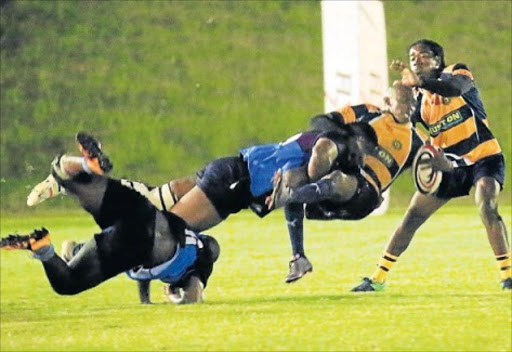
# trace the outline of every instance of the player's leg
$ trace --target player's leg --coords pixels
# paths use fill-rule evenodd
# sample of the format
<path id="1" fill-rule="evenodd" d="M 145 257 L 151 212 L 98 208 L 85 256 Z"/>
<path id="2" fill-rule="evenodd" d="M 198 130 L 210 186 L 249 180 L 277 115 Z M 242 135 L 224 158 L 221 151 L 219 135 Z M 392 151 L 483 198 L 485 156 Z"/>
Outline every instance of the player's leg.
<path id="1" fill-rule="evenodd" d="M 98 254 L 95 239 L 88 241 L 75 259 L 73 264 L 69 265 L 55 253 L 53 246 L 50 241 L 50 234 L 46 229 L 40 230 L 36 230 L 28 236 L 10 235 L 9 237 L 2 239 L 2 249 L 27 249 L 32 251 L 34 258 L 41 260 L 43 266 L 48 279 L 53 289 L 58 293 L 64 295 L 76 294 L 99 284 L 108 278 L 101 269 L 101 260 Z"/>
<path id="2" fill-rule="evenodd" d="M 145 187 L 146 189 L 141 188 L 140 183 L 136 183 L 132 181 L 122 180 L 124 185 L 132 185 L 132 187 L 140 193 L 147 197 L 150 202 L 160 210 L 168 211 L 186 194 L 196 185 L 196 176 L 193 175 L 170 181 L 160 186 L 152 188 Z"/>
<path id="3" fill-rule="evenodd" d="M 206 230 L 218 224 L 232 214 L 244 209 L 248 208 L 250 203 L 253 199 L 249 189 L 250 181 L 246 163 L 239 157 L 226 157 L 214 161 L 210 163 L 202 170 L 197 174 L 197 184 L 172 207 L 171 212 L 181 217 L 189 226 L 193 231 L 200 232 Z"/>
<path id="4" fill-rule="evenodd" d="M 79 149 L 83 156 L 84 167 L 92 173 L 95 173 L 101 175 L 109 172 L 113 166 L 108 157 L 103 153 L 101 144 L 98 140 L 91 136 L 82 132 L 76 134 L 76 139 Z M 27 199 L 27 205 L 32 206 L 36 205 L 50 198 L 55 197 L 60 194 L 65 194 L 66 190 L 58 183 L 53 174 L 50 174 L 47 178 L 35 186 L 30 193 Z"/>
<path id="5" fill-rule="evenodd" d="M 418 228 L 433 214 L 450 199 L 443 199 L 428 195 L 421 194 L 420 192 L 416 192 L 413 196 L 405 215 L 401 222 L 391 237 L 386 247 L 385 251 L 378 264 L 376 269 L 370 278 L 364 278 L 361 284 L 351 290 L 355 292 L 364 291 L 379 291 L 384 289 L 384 283 L 390 270 L 401 254 L 406 250 Z"/>
<path id="6" fill-rule="evenodd" d="M 506 228 L 506 227 L 498 211 L 498 197 L 500 190 L 500 186 L 496 179 L 489 177 L 482 177 L 477 180 L 476 185 L 475 200 L 478 207 L 480 216 L 486 229 L 489 241 L 497 261 L 500 272 L 502 288 L 512 290 L 512 285 L 511 255 Z"/>
<path id="7" fill-rule="evenodd" d="M 202 231 L 210 228 L 218 224 L 223 220 L 218 213 L 215 207 L 203 190 L 196 186 L 182 198 L 172 207 L 171 212 L 179 216 L 185 220 L 190 227 L 196 231 Z"/>
<path id="8" fill-rule="evenodd" d="M 292 249 L 292 259 L 289 263 L 289 272 L 285 280 L 286 284 L 297 281 L 309 272 L 312 272 L 313 268 L 312 264 L 305 255 L 304 246 L 303 224 L 304 214 L 304 205 L 301 203 L 293 203 L 286 205 L 284 210 Z"/>

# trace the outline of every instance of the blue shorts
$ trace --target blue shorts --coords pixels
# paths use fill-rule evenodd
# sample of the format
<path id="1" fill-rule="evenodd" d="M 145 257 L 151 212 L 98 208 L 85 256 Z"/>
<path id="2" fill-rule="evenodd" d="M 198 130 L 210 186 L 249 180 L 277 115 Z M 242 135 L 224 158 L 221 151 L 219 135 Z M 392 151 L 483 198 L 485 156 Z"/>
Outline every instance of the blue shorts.
<path id="1" fill-rule="evenodd" d="M 469 195 L 471 189 L 478 179 L 485 177 L 491 177 L 497 180 L 500 185 L 501 189 L 503 189 L 505 178 L 505 163 L 503 155 L 501 153 L 496 155 L 490 156 L 483 159 L 470 166 L 459 167 L 449 172 L 443 172 L 443 177 L 438 190 L 435 196 L 439 198 L 446 199 Z"/>

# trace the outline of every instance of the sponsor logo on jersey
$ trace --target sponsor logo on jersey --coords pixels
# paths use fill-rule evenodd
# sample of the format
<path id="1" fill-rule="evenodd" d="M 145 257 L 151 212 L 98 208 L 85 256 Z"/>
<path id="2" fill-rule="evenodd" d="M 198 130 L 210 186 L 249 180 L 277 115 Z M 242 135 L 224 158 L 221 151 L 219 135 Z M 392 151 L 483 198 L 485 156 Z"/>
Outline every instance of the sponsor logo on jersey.
<path id="1" fill-rule="evenodd" d="M 440 132 L 447 130 L 460 123 L 464 120 L 462 115 L 460 111 L 456 111 L 444 116 L 441 120 L 434 124 L 430 126 L 429 127 L 429 132 L 432 137 L 438 136 Z"/>

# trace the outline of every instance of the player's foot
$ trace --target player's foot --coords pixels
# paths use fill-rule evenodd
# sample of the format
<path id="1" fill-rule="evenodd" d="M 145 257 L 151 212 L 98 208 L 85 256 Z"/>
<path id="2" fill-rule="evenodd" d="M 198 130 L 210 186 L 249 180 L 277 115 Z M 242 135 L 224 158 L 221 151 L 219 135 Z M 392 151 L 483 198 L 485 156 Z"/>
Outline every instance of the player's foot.
<path id="1" fill-rule="evenodd" d="M 183 298 L 181 291 L 181 288 L 173 286 L 169 284 L 168 284 L 163 287 L 165 296 L 170 300 L 170 302 L 177 304 L 181 302 Z"/>
<path id="2" fill-rule="evenodd" d="M 183 299 L 178 303 L 182 304 L 193 303 L 199 303 L 203 301 L 203 295 L 204 285 L 198 277 L 193 275 L 188 281 L 188 282 L 183 290 Z"/>
<path id="3" fill-rule="evenodd" d="M 0 244 L 1 249 L 27 249 L 33 251 L 35 251 L 45 246 L 50 246 L 50 235 L 47 229 L 43 227 L 41 230 L 35 230 L 31 233 L 27 235 L 10 234 L 10 235 L 1 239 Z"/>
<path id="4" fill-rule="evenodd" d="M 46 179 L 35 186 L 31 191 L 27 198 L 27 206 L 33 206 L 39 204 L 48 199 L 56 196 L 60 194 L 65 194 L 65 189 L 58 184 L 53 175 L 50 174 Z"/>
<path id="5" fill-rule="evenodd" d="M 290 262 L 289 265 L 289 273 L 285 281 L 286 283 L 290 283 L 298 280 L 303 277 L 307 273 L 313 271 L 313 267 L 310 261 L 306 257 L 299 254 L 296 254 Z"/>
<path id="6" fill-rule="evenodd" d="M 87 161 L 87 165 L 92 172 L 101 175 L 108 172 L 112 170 L 113 166 L 112 162 L 109 159 L 103 152 L 101 147 L 101 143 L 95 138 L 83 132 L 79 132 L 76 136 L 76 140 L 78 143 L 80 151 Z"/>
<path id="7" fill-rule="evenodd" d="M 73 258 L 84 245 L 86 243 L 78 243 L 74 241 L 64 240 L 61 245 L 60 256 L 67 264 Z"/>
<path id="8" fill-rule="evenodd" d="M 512 278 L 508 278 L 506 279 L 501 281 L 501 288 L 504 290 L 512 290 Z"/>
<path id="9" fill-rule="evenodd" d="M 367 292 L 382 291 L 386 288 L 384 283 L 379 283 L 373 282 L 370 278 L 366 277 L 364 277 L 362 283 L 351 290 L 353 292 Z"/>

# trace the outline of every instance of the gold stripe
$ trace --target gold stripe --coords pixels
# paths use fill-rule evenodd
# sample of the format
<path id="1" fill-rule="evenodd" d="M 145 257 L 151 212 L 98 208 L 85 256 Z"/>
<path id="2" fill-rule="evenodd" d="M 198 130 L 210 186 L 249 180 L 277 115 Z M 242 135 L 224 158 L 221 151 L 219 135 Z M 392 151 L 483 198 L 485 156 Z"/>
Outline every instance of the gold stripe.
<path id="1" fill-rule="evenodd" d="M 388 169 L 381 161 L 374 157 L 370 155 L 367 155 L 365 159 L 365 165 L 372 169 L 378 178 L 381 184 L 382 189 L 385 189 L 391 182 L 392 178 L 391 174 Z"/>
<path id="2" fill-rule="evenodd" d="M 500 153 L 501 149 L 499 144 L 496 139 L 493 139 L 480 144 L 469 153 L 463 156 L 472 162 L 478 161 L 486 157 Z"/>
<path id="3" fill-rule="evenodd" d="M 337 111 L 343 116 L 344 122 L 346 124 L 351 123 L 356 121 L 356 117 L 355 112 L 351 106 L 349 105 L 347 105 Z"/>
<path id="4" fill-rule="evenodd" d="M 463 75 L 468 77 L 472 80 L 473 80 L 473 76 L 472 74 L 469 70 L 463 69 L 457 69 L 451 73 L 453 74 L 451 75 Z"/>

